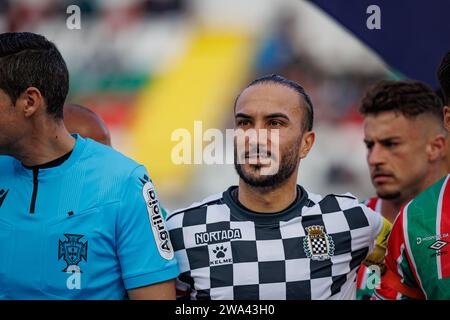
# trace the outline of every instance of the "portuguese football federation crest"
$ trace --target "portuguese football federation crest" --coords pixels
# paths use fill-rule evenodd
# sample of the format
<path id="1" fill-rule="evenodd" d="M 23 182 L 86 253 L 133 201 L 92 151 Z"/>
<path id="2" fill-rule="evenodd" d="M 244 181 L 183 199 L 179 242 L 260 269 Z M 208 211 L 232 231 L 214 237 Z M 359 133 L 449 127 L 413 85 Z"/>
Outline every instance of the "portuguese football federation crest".
<path id="1" fill-rule="evenodd" d="M 303 244 L 304 249 L 307 257 L 313 260 L 322 261 L 328 259 L 334 255 L 334 242 L 331 236 L 330 236 L 324 232 L 324 227 L 317 225 L 306 227 L 307 234 L 304 239 Z"/>
<path id="2" fill-rule="evenodd" d="M 67 263 L 67 267 L 61 271 L 66 272 L 70 266 L 78 266 L 82 259 L 87 260 L 88 242 L 81 242 L 80 240 L 84 235 L 64 234 L 68 241 L 64 241 L 59 240 L 58 251 L 58 260 L 62 259 Z"/>

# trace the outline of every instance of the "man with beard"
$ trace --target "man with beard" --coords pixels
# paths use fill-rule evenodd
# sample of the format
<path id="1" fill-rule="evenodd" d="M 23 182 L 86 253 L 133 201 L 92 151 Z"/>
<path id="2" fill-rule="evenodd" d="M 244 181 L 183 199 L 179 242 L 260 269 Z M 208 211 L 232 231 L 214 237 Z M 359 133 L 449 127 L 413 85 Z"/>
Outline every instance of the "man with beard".
<path id="1" fill-rule="evenodd" d="M 374 246 L 375 239 L 389 232 L 389 225 L 382 217 L 357 201 L 351 194 L 320 196 L 307 191 L 296 183 L 300 161 L 306 157 L 314 142 L 312 101 L 300 85 L 277 75 L 270 75 L 255 80 L 239 95 L 235 103 L 235 127 L 237 131 L 235 149 L 235 166 L 240 178 L 238 186 L 233 186 L 224 192 L 210 197 L 185 209 L 177 210 L 167 218 L 171 238 L 180 269 L 177 285 L 179 296 L 200 299 L 355 299 L 355 282 L 357 269 Z"/>
<path id="2" fill-rule="evenodd" d="M 402 207 L 398 216 L 395 221 L 388 243 L 388 250 L 385 261 L 387 269 L 381 280 L 381 285 L 376 289 L 373 299 L 450 299 L 450 257 L 449 253 L 450 231 L 450 175 L 447 175 L 422 192 Z M 443 122 L 446 130 L 450 132 L 450 111 L 448 106 L 450 94 L 450 51 L 443 58 L 437 74 L 445 99 Z M 447 148 L 447 157 L 449 156 Z"/>
<path id="3" fill-rule="evenodd" d="M 446 132 L 443 125 L 442 110 L 442 104 L 439 98 L 430 87 L 418 81 L 382 81 L 366 92 L 359 111 L 364 115 L 364 141 L 367 147 L 367 160 L 373 185 L 378 196 L 367 201 L 366 205 L 378 212 L 385 218 L 393 223 L 400 208 L 417 195 L 446 174 L 446 165 L 444 160 L 445 140 Z M 367 286 L 371 271 L 363 265 L 358 273 L 357 290 L 358 299 L 370 299 L 374 286 Z"/>

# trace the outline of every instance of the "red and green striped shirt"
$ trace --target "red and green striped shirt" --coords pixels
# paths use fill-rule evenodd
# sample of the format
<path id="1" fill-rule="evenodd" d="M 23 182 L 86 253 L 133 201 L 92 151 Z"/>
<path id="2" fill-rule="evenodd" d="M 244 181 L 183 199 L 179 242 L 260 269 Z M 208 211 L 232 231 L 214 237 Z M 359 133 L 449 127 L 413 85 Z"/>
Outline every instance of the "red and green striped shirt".
<path id="1" fill-rule="evenodd" d="M 381 285 L 374 295 L 374 299 L 409 299 L 414 298 L 437 299 L 450 299 L 450 174 L 427 189 L 403 207 L 393 226 L 389 239 L 387 253 L 385 261 L 388 270 L 382 278 Z"/>

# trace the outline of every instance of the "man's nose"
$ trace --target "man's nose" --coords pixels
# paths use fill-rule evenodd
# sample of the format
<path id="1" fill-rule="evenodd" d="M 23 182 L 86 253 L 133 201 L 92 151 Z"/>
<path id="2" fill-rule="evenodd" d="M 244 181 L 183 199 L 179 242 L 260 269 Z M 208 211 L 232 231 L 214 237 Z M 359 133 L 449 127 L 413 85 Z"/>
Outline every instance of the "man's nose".
<path id="1" fill-rule="evenodd" d="M 252 146 L 257 145 L 259 150 L 260 149 L 267 149 L 267 147 L 269 143 L 270 137 L 270 133 L 265 127 L 261 126 L 255 126 L 255 133 L 253 141 L 249 141 Z"/>
<path id="2" fill-rule="evenodd" d="M 384 163 L 385 161 L 385 154 L 383 149 L 380 145 L 376 144 L 374 144 L 372 148 L 369 150 L 367 158 L 368 164 L 371 166 L 376 166 Z"/>

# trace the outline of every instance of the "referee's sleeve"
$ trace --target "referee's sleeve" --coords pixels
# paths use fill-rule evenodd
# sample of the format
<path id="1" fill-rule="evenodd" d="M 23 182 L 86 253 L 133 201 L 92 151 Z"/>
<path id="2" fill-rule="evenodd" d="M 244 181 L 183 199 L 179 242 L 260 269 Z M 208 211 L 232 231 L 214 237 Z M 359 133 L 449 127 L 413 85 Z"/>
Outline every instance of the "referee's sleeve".
<path id="1" fill-rule="evenodd" d="M 172 246 L 155 189 L 144 167 L 139 165 L 131 174 L 124 185 L 119 212 L 117 216 L 116 231 L 116 248 L 121 267 L 124 284 L 127 290 L 150 285 L 176 278 L 179 273 Z"/>

